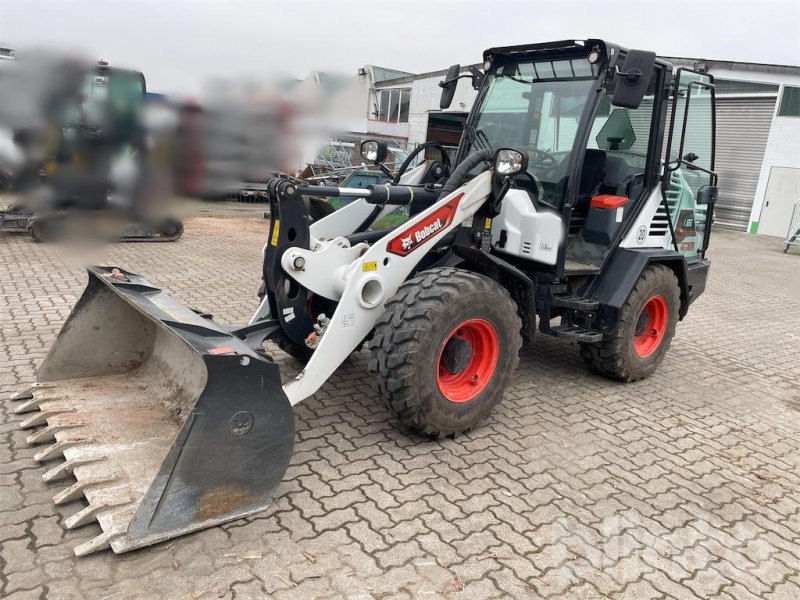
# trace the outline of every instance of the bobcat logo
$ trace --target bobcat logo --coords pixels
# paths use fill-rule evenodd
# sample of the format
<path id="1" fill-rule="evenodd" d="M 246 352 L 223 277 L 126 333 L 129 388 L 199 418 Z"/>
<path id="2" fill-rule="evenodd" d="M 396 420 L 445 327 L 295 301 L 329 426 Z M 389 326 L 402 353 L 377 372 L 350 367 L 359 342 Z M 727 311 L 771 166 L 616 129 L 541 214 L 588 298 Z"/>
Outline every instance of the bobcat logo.
<path id="1" fill-rule="evenodd" d="M 446 231 L 448 226 L 453 222 L 456 216 L 459 203 L 465 194 L 461 193 L 447 201 L 443 201 L 438 207 L 425 217 L 417 219 L 411 225 L 407 225 L 404 230 L 397 233 L 387 244 L 387 251 L 398 256 L 407 256 L 437 236 Z"/>

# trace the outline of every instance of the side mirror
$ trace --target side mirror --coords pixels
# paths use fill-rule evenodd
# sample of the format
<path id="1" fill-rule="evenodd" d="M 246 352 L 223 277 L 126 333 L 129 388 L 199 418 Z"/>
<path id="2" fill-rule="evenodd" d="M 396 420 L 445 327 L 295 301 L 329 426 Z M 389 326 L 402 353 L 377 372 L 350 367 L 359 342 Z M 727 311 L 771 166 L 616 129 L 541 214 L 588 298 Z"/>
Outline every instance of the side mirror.
<path id="1" fill-rule="evenodd" d="M 497 150 L 493 159 L 494 167 L 494 171 L 496 175 L 504 178 L 516 175 L 527 170 L 528 160 L 527 154 L 511 148 L 502 148 Z"/>
<path id="2" fill-rule="evenodd" d="M 635 109 L 639 107 L 646 93 L 657 56 L 654 52 L 635 50 L 629 50 L 621 70 L 617 67 L 615 73 L 616 84 L 612 100 L 612 105 L 624 108 Z"/>
<path id="3" fill-rule="evenodd" d="M 699 188 L 697 195 L 696 203 L 699 205 L 711 205 L 716 203 L 718 199 L 718 187 L 714 185 L 706 185 Z"/>
<path id="4" fill-rule="evenodd" d="M 361 143 L 360 152 L 363 158 L 370 163 L 377 165 L 382 164 L 386 158 L 388 153 L 388 147 L 386 142 L 375 140 L 366 140 Z"/>
<path id="5" fill-rule="evenodd" d="M 455 64 L 450 66 L 444 80 L 438 84 L 442 88 L 442 92 L 440 100 L 440 109 L 443 110 L 449 108 L 453 100 L 457 85 L 460 72 L 460 64 Z"/>

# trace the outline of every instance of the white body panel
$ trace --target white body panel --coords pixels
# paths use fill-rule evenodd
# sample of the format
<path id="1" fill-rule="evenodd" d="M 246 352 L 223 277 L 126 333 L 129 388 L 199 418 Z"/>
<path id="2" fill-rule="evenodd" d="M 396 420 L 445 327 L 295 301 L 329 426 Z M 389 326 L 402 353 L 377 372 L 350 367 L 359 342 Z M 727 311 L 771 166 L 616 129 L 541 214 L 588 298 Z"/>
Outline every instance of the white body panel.
<path id="1" fill-rule="evenodd" d="M 563 238 L 562 217 L 552 212 L 537 210 L 526 191 L 519 189 L 510 189 L 503 199 L 500 214 L 493 219 L 491 231 L 493 246 L 496 251 L 517 256 L 549 265 L 556 265 L 559 246 Z M 505 245 L 501 247 L 497 245 L 503 229 L 506 233 Z"/>
<path id="2" fill-rule="evenodd" d="M 628 248 L 672 248 L 671 236 L 665 220 L 663 222 L 665 226 L 653 229 L 652 225 L 656 214 L 663 205 L 661 189 L 657 186 L 650 194 L 635 221 L 621 242 L 619 247 Z"/>
<path id="3" fill-rule="evenodd" d="M 342 236 L 329 241 L 318 241 L 312 251 L 300 248 L 290 248 L 283 255 L 281 259 L 281 267 L 302 285 L 314 293 L 332 300 L 339 300 L 345 287 L 347 267 L 370 248 L 365 242 L 351 247 L 349 241 Z M 298 268 L 294 266 L 299 258 L 302 262 L 302 267 Z M 325 274 L 324 278 L 319 276 Z"/>

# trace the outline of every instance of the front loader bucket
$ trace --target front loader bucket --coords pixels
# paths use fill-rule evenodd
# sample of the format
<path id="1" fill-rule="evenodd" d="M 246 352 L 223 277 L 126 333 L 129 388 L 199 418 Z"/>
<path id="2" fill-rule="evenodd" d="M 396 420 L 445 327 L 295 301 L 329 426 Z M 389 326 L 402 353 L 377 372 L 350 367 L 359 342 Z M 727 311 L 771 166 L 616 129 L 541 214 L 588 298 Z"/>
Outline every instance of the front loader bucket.
<path id="1" fill-rule="evenodd" d="M 16 413 L 32 413 L 20 426 L 32 429 L 27 441 L 32 444 L 49 443 L 34 458 L 50 467 L 43 477 L 50 482 L 72 474 L 77 481 L 53 497 L 58 505 L 84 496 L 89 505 L 64 521 L 69 529 L 97 520 L 103 533 L 74 549 L 79 556 L 108 547 L 121 553 L 242 517 L 266 509 L 287 468 L 293 447 L 294 429 L 292 408 L 282 389 L 278 366 L 210 319 L 201 317 L 140 277 L 118 269 L 94 267 L 89 270 L 89 283 L 38 371 L 37 384 L 14 396 Z"/>

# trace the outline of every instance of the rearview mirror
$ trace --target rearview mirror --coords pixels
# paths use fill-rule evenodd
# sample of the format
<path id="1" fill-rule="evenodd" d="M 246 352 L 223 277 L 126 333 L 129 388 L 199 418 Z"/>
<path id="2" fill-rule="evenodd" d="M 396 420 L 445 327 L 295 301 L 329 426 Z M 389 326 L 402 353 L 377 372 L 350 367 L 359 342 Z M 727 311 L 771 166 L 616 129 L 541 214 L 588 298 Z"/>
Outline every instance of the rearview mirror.
<path id="1" fill-rule="evenodd" d="M 444 80 L 438 84 L 442 88 L 442 92 L 440 100 L 440 109 L 443 110 L 449 108 L 453 100 L 457 85 L 460 72 L 460 64 L 455 64 L 450 66 Z"/>
<path id="2" fill-rule="evenodd" d="M 656 56 L 654 52 L 635 50 L 630 50 L 627 54 L 624 64 L 621 70 L 617 67 L 615 72 L 616 86 L 612 99 L 612 105 L 624 108 L 635 109 L 639 107 L 646 93 L 655 63 Z"/>

